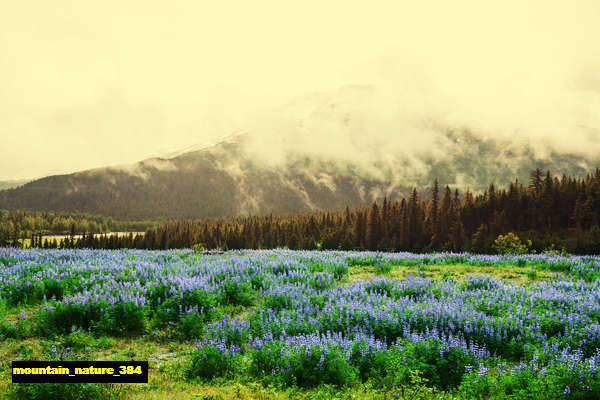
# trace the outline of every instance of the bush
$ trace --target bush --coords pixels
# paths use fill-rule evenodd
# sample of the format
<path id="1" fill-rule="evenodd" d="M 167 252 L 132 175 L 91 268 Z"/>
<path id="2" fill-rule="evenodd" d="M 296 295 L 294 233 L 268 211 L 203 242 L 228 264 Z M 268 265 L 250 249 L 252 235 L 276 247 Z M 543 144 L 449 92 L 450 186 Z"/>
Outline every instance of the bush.
<path id="1" fill-rule="evenodd" d="M 552 244 L 541 252 L 545 256 L 550 256 L 548 257 L 556 256 L 567 257 L 571 257 L 572 255 L 565 250 L 567 249 L 563 246 L 560 251 L 556 249 L 554 244 Z"/>
<path id="2" fill-rule="evenodd" d="M 347 257 L 346 260 L 348 266 L 369 266 L 377 264 L 379 260 L 378 257 L 370 257 L 364 256 L 366 257 Z"/>
<path id="3" fill-rule="evenodd" d="M 329 272 L 333 274 L 336 279 L 339 280 L 343 278 L 348 272 L 348 266 L 344 264 L 340 264 L 336 263 L 337 264 L 333 264 L 329 269 Z"/>
<path id="4" fill-rule="evenodd" d="M 530 240 L 528 240 L 527 244 L 523 244 L 517 235 L 511 232 L 510 232 L 505 235 L 499 235 L 492 246 L 498 254 L 524 254 L 528 252 L 532 244 Z"/>
<path id="5" fill-rule="evenodd" d="M 193 245 L 192 244 L 191 248 L 194 252 L 203 253 L 206 251 L 206 248 L 204 244 L 202 243 L 198 243 Z"/>

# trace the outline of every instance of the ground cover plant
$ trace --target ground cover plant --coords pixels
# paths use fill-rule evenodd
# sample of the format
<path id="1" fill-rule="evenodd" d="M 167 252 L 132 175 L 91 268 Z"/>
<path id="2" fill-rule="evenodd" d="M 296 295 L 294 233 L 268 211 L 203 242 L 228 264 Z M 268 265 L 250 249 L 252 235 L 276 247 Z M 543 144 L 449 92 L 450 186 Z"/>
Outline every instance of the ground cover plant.
<path id="1" fill-rule="evenodd" d="M 426 254 L 334 251 L 247 250 L 213 255 L 187 250 L 153 251 L 131 250 L 21 250 L 0 248 L 0 330 L 2 373 L 0 392 L 12 398 L 48 398 L 49 394 L 66 398 L 223 398 L 395 398 L 598 399 L 600 384 L 597 369 L 600 359 L 600 257 L 548 255 L 477 255 L 465 253 L 440 253 Z M 74 385 L 65 386 L 39 385 L 10 385 L 9 362 L 14 359 L 145 359 L 150 361 L 150 382 L 146 385 Z"/>

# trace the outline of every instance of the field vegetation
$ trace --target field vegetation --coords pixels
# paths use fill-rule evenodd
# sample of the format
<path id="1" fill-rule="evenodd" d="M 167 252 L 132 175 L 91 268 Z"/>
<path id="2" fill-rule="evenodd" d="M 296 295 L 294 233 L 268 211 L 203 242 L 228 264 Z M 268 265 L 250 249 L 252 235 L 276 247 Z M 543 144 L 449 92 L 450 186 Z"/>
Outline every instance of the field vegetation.
<path id="1" fill-rule="evenodd" d="M 597 399 L 600 388 L 597 367 L 600 362 L 600 257 L 532 254 L 476 255 L 465 253 L 432 253 L 428 254 L 336 251 L 246 250 L 213 255 L 187 250 L 168 251 L 64 249 L 56 250 L 24 250 L 0 248 L 0 353 L 2 372 L 0 392 L 17 399 L 53 398 L 76 399 L 100 398 L 297 399 L 311 398 L 434 399 Z M 149 360 L 150 366 L 149 384 L 10 384 L 10 361 L 19 359 L 106 360 Z"/>

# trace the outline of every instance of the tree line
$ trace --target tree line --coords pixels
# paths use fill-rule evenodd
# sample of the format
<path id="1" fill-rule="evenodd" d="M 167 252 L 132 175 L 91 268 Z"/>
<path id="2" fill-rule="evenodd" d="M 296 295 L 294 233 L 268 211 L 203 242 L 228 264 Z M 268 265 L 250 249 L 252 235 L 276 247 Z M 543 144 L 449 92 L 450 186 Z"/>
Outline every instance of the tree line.
<path id="1" fill-rule="evenodd" d="M 113 231 L 143 231 L 159 223 L 152 221 L 118 221 L 102 215 L 76 212 L 59 212 L 16 210 L 0 210 L 0 246 L 22 246 L 26 239 L 31 243 L 35 242 L 36 246 L 41 239 L 42 243 L 38 245 L 43 247 L 43 235 L 76 235 L 84 232 L 98 234 Z"/>
<path id="2" fill-rule="evenodd" d="M 209 249 L 258 249 L 282 247 L 293 249 L 346 249 L 424 252 L 442 250 L 492 253 L 494 240 L 500 235 L 513 232 L 526 241 L 531 241 L 531 250 L 542 251 L 552 247 L 574 253 L 594 254 L 600 252 L 600 168 L 582 178 L 568 176 L 554 177 L 550 172 L 537 169 L 530 173 L 529 182 L 512 181 L 507 188 L 497 189 L 493 183 L 482 193 L 476 195 L 468 191 L 462 193 L 448 186 L 441 188 L 435 180 L 427 197 L 421 196 L 415 187 L 408 198 L 376 201 L 367 206 L 349 207 L 337 212 L 315 212 L 284 216 L 269 215 L 220 218 L 195 221 L 187 220 L 170 222 L 147 230 L 145 234 L 116 237 L 89 234 L 79 240 L 75 239 L 63 243 L 63 247 L 130 248 L 161 249 L 190 247 L 195 245 Z"/>

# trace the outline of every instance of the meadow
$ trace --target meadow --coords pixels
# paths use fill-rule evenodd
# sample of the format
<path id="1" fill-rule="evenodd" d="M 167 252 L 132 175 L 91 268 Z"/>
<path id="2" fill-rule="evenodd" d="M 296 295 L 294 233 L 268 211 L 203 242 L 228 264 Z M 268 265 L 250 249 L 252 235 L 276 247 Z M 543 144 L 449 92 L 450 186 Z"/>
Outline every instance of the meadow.
<path id="1" fill-rule="evenodd" d="M 547 255 L 479 255 L 464 253 L 440 253 L 426 254 L 338 251 L 243 250 L 214 255 L 185 250 L 49 250 L 0 248 L 0 397 L 23 399 L 151 398 L 242 399 L 367 398 L 382 399 L 600 399 L 600 379 L 596 371 L 600 361 L 600 257 Z M 149 360 L 149 384 L 10 384 L 10 361 L 31 359 L 80 360 Z"/>

